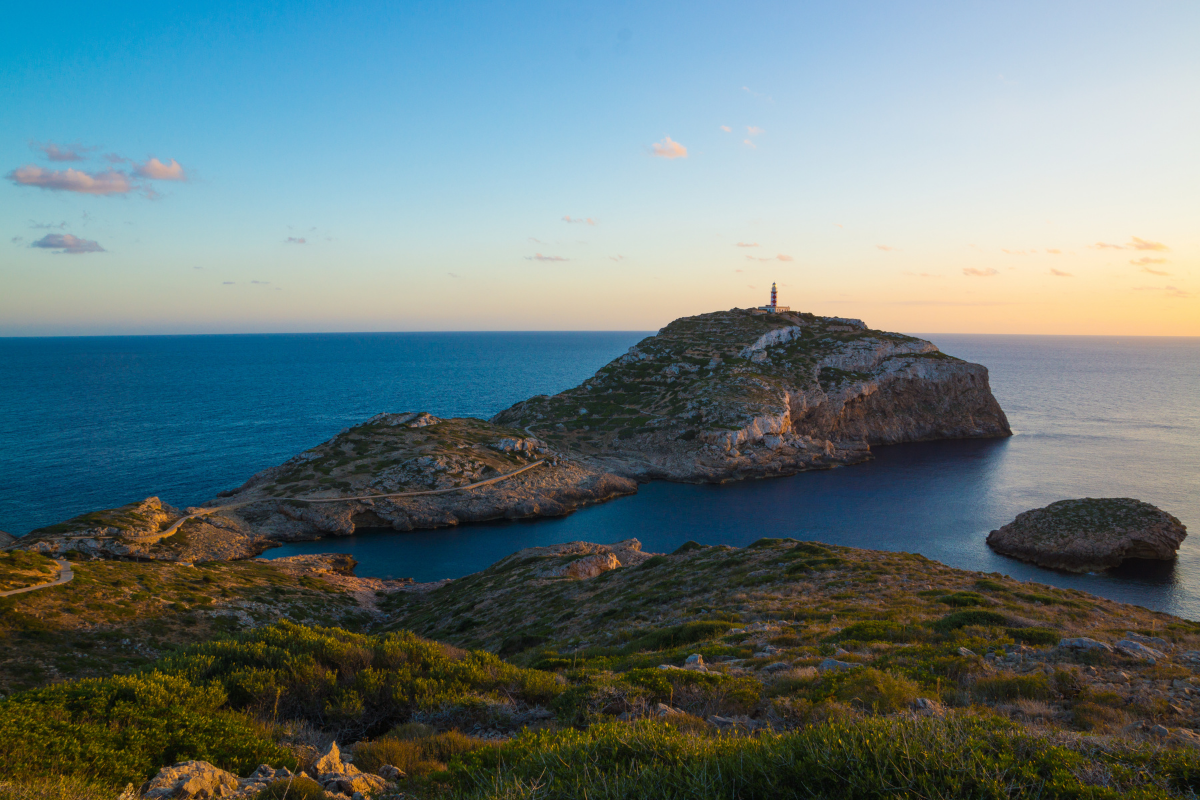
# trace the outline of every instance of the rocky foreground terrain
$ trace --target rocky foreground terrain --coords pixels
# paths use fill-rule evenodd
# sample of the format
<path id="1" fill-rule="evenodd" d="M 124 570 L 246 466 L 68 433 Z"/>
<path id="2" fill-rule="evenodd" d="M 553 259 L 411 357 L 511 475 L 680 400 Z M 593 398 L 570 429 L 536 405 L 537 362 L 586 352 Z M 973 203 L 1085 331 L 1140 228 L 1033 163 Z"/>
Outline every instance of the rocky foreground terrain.
<path id="1" fill-rule="evenodd" d="M 926 340 L 867 328 L 862 321 L 797 313 L 768 314 L 752 310 L 737 309 L 678 319 L 609 364 L 578 387 L 553 396 L 536 396 L 494 416 L 492 422 L 529 431 L 565 452 L 573 453 L 607 470 L 641 480 L 722 481 L 783 474 L 862 461 L 869 458 L 869 445 L 953 438 L 1000 437 L 1012 434 L 1005 415 L 990 391 L 987 368 L 948 356 Z"/>
<path id="2" fill-rule="evenodd" d="M 357 579 L 345 555 L 185 566 L 168 562 L 81 561 L 73 582 L 0 602 L 0 797 L 113 800 L 146 797 L 334 798 L 683 797 L 1029 797 L 1075 798 L 1192 797 L 1200 786 L 1200 624 L 1078 592 L 947 567 L 919 556 L 768 538 L 741 549 L 688 544 L 669 554 L 644 553 L 635 539 L 607 545 L 580 542 L 523 550 L 474 575 L 430 585 Z"/>
<path id="3" fill-rule="evenodd" d="M 986 541 L 996 552 L 1047 567 L 1077 572 L 1099 571 L 1116 567 L 1128 559 L 1140 559 L 1173 561 L 1186 534 L 1186 528 L 1180 520 L 1150 504 L 1130 498 L 1084 498 L 1059 501 L 1042 508 L 1023 512 L 1011 523 L 991 532 Z"/>

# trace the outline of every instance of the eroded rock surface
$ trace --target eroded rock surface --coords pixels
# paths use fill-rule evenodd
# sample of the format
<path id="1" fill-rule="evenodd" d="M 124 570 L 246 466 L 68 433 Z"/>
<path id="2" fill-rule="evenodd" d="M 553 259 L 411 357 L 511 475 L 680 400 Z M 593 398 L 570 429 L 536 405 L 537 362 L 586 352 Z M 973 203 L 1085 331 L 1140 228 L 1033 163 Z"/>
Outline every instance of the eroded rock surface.
<path id="1" fill-rule="evenodd" d="M 1010 436 L 1006 417 L 989 389 L 987 368 L 942 354 L 932 343 L 909 336 L 868 329 L 861 321 L 797 313 L 771 314 L 737 309 L 678 319 L 609 364 L 577 388 L 552 396 L 536 396 L 494 416 L 493 422 L 530 431 L 551 445 L 577 452 L 600 468 L 642 480 L 721 481 L 783 474 L 862 461 L 870 457 L 869 445 L 937 439 Z"/>
<path id="2" fill-rule="evenodd" d="M 1131 558 L 1162 560 L 1173 560 L 1186 534 L 1186 528 L 1178 519 L 1153 505 L 1129 498 L 1084 498 L 1056 502 L 1046 507 L 1023 512 L 1013 522 L 988 534 L 987 543 L 996 552 L 1047 567 L 1078 572 L 1087 572 L 1112 568 Z"/>
<path id="3" fill-rule="evenodd" d="M 4 549 L 15 543 L 16 537 L 4 531 L 0 531 L 0 550 Z"/>

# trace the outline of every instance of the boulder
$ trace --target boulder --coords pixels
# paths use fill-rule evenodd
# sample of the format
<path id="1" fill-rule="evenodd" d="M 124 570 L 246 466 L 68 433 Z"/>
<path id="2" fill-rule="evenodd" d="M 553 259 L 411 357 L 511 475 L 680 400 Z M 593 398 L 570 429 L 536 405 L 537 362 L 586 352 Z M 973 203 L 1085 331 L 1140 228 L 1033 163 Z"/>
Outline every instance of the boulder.
<path id="1" fill-rule="evenodd" d="M 324 750 L 312 766 L 312 772 L 319 775 L 334 773 L 340 774 L 346 771 L 337 743 L 334 741 Z"/>
<path id="2" fill-rule="evenodd" d="M 837 672 L 849 670 L 855 668 L 857 664 L 841 661 L 830 658 L 825 658 L 817 667 L 818 672 L 828 672 L 832 671 Z"/>
<path id="3" fill-rule="evenodd" d="M 182 800 L 205 800 L 235 795 L 239 788 L 239 782 L 237 777 L 204 761 L 186 761 L 161 769 L 158 774 L 142 787 L 142 794 L 146 800 L 158 800 L 162 798 L 178 798 Z"/>
<path id="4" fill-rule="evenodd" d="M 392 782 L 396 781 L 402 778 L 406 777 L 406 773 L 393 765 L 385 764 L 376 771 L 378 775 L 387 781 Z"/>
<path id="5" fill-rule="evenodd" d="M 1158 650 L 1148 647 L 1141 643 L 1127 639 L 1123 639 L 1115 644 L 1115 649 L 1127 656 L 1147 661 L 1153 664 L 1159 659 L 1164 658 L 1165 654 Z"/>
<path id="6" fill-rule="evenodd" d="M 339 792 L 346 795 L 353 795 L 357 793 L 365 795 L 371 795 L 385 788 L 387 782 L 382 776 L 359 772 L 354 774 L 344 774 L 333 777 L 323 776 L 321 782 L 326 792 Z"/>
<path id="7" fill-rule="evenodd" d="M 1173 560 L 1186 534 L 1186 528 L 1177 518 L 1154 506 L 1131 498 L 1085 498 L 1059 501 L 1043 508 L 1023 512 L 1012 522 L 988 534 L 987 543 L 996 552 L 1046 567 L 1076 572 L 1090 572 L 1116 567 L 1128 559 Z"/>

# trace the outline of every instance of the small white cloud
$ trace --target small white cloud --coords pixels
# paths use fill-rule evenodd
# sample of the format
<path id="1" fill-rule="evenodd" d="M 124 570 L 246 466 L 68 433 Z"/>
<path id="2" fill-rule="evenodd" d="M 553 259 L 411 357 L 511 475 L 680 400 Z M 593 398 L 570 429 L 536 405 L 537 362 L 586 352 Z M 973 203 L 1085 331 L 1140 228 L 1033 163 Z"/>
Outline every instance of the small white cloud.
<path id="1" fill-rule="evenodd" d="M 84 147 L 79 144 L 61 146 L 52 142 L 40 143 L 32 142 L 31 147 L 42 152 L 50 161 L 61 162 L 70 162 L 87 160 L 84 154 L 98 148 L 95 147 Z"/>
<path id="2" fill-rule="evenodd" d="M 720 128 L 723 131 L 727 133 L 731 132 L 731 127 L 725 125 L 721 125 Z"/>
<path id="3" fill-rule="evenodd" d="M 1130 260 L 1129 264 L 1136 266 L 1145 266 L 1153 264 L 1159 265 L 1167 263 L 1167 259 L 1163 258 L 1142 257 L 1142 258 L 1134 260 Z"/>
<path id="4" fill-rule="evenodd" d="M 593 218 L 574 218 L 568 215 L 561 218 L 564 222 L 572 224 L 586 224 L 594 227 L 597 223 Z"/>
<path id="5" fill-rule="evenodd" d="M 1191 293 L 1174 286 L 1167 286 L 1165 287 L 1134 287 L 1134 291 L 1156 292 L 1160 292 L 1168 297 L 1177 298 L 1187 298 L 1192 296 Z"/>
<path id="6" fill-rule="evenodd" d="M 610 256 L 609 259 L 615 262 L 619 262 L 625 260 L 626 256 L 620 254 L 615 256 Z"/>
<path id="7" fill-rule="evenodd" d="M 525 256 L 525 260 L 535 260 L 545 262 L 564 262 L 570 260 L 561 256 L 545 255 L 537 252 L 534 256 Z"/>
<path id="8" fill-rule="evenodd" d="M 757 147 L 752 141 L 748 139 L 744 139 L 742 143 L 753 149 L 756 149 Z"/>
<path id="9" fill-rule="evenodd" d="M 889 252 L 898 251 L 899 248 L 893 246 L 880 244 L 875 246 L 882 251 Z"/>
<path id="10" fill-rule="evenodd" d="M 963 274 L 967 276 L 982 277 L 989 277 L 999 274 L 998 270 L 991 268 L 982 269 L 970 268 L 963 268 Z"/>
<path id="11" fill-rule="evenodd" d="M 756 126 L 747 126 L 747 134 L 750 136 L 754 136 L 759 135 L 765 132 L 764 129 L 760 128 Z"/>
<path id="12" fill-rule="evenodd" d="M 1051 275 L 1059 277 L 1075 277 L 1070 273 L 1051 268 L 1049 271 Z"/>
<path id="13" fill-rule="evenodd" d="M 1054 254 L 1057 255 L 1062 253 L 1062 251 L 1058 249 L 1048 249 L 1047 248 L 1046 253 L 1050 254 Z"/>
<path id="14" fill-rule="evenodd" d="M 789 255 L 783 254 L 778 254 L 775 258 L 779 261 L 784 262 L 792 262 L 793 258 Z"/>
<path id="15" fill-rule="evenodd" d="M 128 193 L 134 188 L 126 174 L 116 170 L 94 173 L 68 168 L 64 170 L 48 170 L 35 165 L 27 165 L 9 172 L 6 177 L 18 185 L 33 186 L 49 190 L 74 192 L 83 194 L 106 195 Z"/>
<path id="16" fill-rule="evenodd" d="M 760 246 L 758 242 L 742 242 L 740 241 L 736 243 L 736 247 L 745 248 L 752 248 Z"/>
<path id="17" fill-rule="evenodd" d="M 665 136 L 660 142 L 657 142 L 652 145 L 652 156 L 663 158 L 670 160 L 678 158 L 686 158 L 688 154 L 687 148 L 681 144 L 672 140 L 669 136 Z"/>
<path id="18" fill-rule="evenodd" d="M 307 244 L 306 238 L 300 237 L 287 237 L 284 243 L 294 244 L 298 244 L 302 245 Z"/>

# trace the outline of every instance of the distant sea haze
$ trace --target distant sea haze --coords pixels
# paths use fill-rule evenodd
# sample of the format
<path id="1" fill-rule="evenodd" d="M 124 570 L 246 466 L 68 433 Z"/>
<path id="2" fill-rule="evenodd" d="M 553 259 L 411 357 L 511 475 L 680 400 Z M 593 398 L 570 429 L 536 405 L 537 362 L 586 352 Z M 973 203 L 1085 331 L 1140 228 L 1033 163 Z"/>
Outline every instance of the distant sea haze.
<path id="1" fill-rule="evenodd" d="M 670 551 L 686 540 L 742 546 L 762 536 L 788 536 L 854 546 L 916 552 L 954 566 L 1068 586 L 1200 620 L 1200 541 L 1186 540 L 1174 565 L 1139 565 L 1093 576 L 1056 573 L 994 555 L 984 544 L 985 535 L 1023 510 L 1073 496 L 1131 496 L 1156 504 L 1200 531 L 1200 338 L 1067 337 L 925 334 L 945 352 L 989 366 L 992 386 L 1016 433 L 1011 439 L 925 443 L 878 448 L 871 463 L 829 471 L 719 486 L 645 484 L 638 494 L 554 520 L 489 523 L 414 533 L 371 532 L 272 549 L 267 557 L 306 552 L 347 551 L 359 559 L 358 575 L 440 579 L 474 572 L 521 547 L 581 539 L 606 543 L 636 536 L 648 551 Z M 0 528 L 19 535 L 83 512 L 157 495 L 175 506 L 197 504 L 381 411 L 425 410 L 439 416 L 488 416 L 533 394 L 551 394 L 577 384 L 650 332 L 566 332 L 562 333 L 401 333 L 0 339 Z"/>

